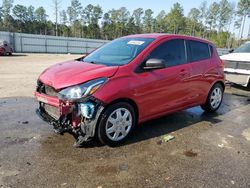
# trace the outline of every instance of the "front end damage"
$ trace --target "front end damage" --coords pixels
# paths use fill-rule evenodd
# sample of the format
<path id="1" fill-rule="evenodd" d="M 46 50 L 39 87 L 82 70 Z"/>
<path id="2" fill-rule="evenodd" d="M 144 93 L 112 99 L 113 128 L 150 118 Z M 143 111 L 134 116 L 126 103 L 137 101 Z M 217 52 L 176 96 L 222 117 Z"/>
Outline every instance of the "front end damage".
<path id="1" fill-rule="evenodd" d="M 99 100 L 91 96 L 83 98 L 73 102 L 65 101 L 61 100 L 56 96 L 58 92 L 49 86 L 45 86 L 41 83 L 39 83 L 35 95 L 36 98 L 39 102 L 39 106 L 36 112 L 41 119 L 52 125 L 55 131 L 60 134 L 67 132 L 73 135 L 76 139 L 75 146 L 77 147 L 81 146 L 84 142 L 88 141 L 95 136 L 95 133 L 97 122 L 103 110 L 105 105 Z"/>

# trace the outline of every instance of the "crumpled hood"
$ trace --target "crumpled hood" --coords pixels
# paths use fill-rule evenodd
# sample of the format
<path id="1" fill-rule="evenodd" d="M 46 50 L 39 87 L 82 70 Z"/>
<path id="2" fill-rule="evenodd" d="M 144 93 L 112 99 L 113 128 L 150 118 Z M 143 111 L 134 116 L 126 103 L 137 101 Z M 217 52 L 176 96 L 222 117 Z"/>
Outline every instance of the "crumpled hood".
<path id="1" fill-rule="evenodd" d="M 79 84 L 98 78 L 105 77 L 111 77 L 115 74 L 118 69 L 118 66 L 108 66 L 97 64 L 93 64 L 84 62 L 74 61 L 68 61 L 70 62 L 60 63 L 52 66 L 47 69 L 40 75 L 39 80 L 45 84 L 50 86 L 56 89 L 60 89 Z"/>

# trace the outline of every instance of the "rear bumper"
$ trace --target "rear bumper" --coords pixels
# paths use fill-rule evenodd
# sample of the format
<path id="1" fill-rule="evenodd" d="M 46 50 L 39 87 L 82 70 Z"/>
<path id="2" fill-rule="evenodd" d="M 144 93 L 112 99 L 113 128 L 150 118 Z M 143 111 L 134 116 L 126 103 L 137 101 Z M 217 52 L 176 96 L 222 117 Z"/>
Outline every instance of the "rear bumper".
<path id="1" fill-rule="evenodd" d="M 250 85 L 250 72 L 249 70 L 249 75 L 247 71 L 248 70 L 240 71 L 242 70 L 237 70 L 225 69 L 224 73 L 225 71 L 226 80 L 233 83 L 244 86 L 244 87 L 248 87 L 249 89 Z"/>

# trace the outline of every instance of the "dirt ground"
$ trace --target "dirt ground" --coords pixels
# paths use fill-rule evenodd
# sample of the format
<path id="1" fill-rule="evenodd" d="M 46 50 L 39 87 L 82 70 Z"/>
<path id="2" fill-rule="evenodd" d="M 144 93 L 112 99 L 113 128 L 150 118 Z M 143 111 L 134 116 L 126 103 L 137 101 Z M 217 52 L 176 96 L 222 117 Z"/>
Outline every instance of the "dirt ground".
<path id="1" fill-rule="evenodd" d="M 67 134 L 60 136 L 54 133 L 51 126 L 45 123 L 36 116 L 35 111 L 37 104 L 33 97 L 37 77 L 47 67 L 55 63 L 79 57 L 79 55 L 27 54 L 18 54 L 11 57 L 0 57 L 0 187 L 19 187 L 24 188 L 33 187 L 109 187 L 224 187 L 250 187 L 250 92 L 243 91 L 233 88 L 227 88 L 222 106 L 216 114 L 210 115 L 206 114 L 198 107 L 172 114 L 140 125 L 126 144 L 122 146 L 114 148 L 103 146 L 96 142 L 89 142 L 85 147 L 78 149 L 72 147 L 74 139 L 71 135 Z M 167 142 L 162 141 L 163 136 L 171 133 L 175 138 Z"/>

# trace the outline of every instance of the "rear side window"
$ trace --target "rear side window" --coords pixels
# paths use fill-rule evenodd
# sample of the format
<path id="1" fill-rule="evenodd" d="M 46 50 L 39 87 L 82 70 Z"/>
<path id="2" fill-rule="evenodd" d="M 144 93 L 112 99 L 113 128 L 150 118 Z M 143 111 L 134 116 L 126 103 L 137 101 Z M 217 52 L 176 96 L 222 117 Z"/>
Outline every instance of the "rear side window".
<path id="1" fill-rule="evenodd" d="M 184 40 L 180 39 L 173 39 L 175 40 L 170 40 L 166 42 L 161 44 L 153 50 L 150 54 L 149 59 L 152 58 L 162 59 L 165 60 L 167 67 L 169 67 L 186 63 L 186 58 L 185 51 Z"/>
<path id="2" fill-rule="evenodd" d="M 210 54 L 209 45 L 206 43 L 201 42 L 197 41 L 190 41 L 192 40 L 188 41 L 189 45 L 189 58 L 191 62 L 203 60 L 210 58 Z"/>

